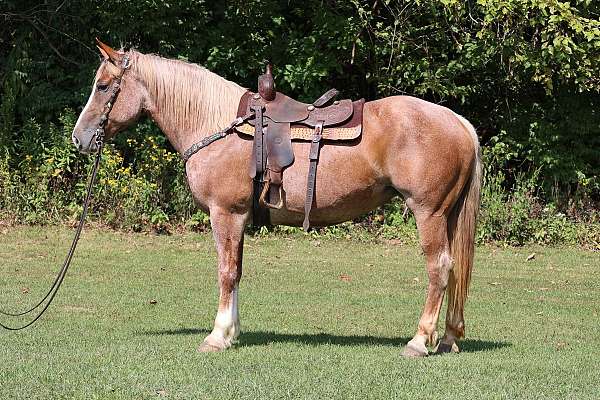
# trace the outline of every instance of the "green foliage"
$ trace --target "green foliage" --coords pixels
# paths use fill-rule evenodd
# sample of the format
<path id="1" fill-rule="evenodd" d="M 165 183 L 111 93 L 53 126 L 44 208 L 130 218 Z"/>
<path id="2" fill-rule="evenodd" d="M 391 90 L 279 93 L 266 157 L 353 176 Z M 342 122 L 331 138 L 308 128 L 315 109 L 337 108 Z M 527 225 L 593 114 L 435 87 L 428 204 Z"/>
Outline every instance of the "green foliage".
<path id="1" fill-rule="evenodd" d="M 481 242 L 496 242 L 512 245 L 522 245 L 527 243 L 550 244 L 580 244 L 592 248 L 598 248 L 600 237 L 598 233 L 598 220 L 600 216 L 597 210 L 592 210 L 584 217 L 580 217 L 578 222 L 559 211 L 554 203 L 546 203 L 540 198 L 539 169 L 528 175 L 520 173 L 510 179 L 510 185 L 508 190 L 507 176 L 499 166 L 498 161 L 510 159 L 510 155 L 504 153 L 507 148 L 506 143 L 498 142 L 493 146 L 488 147 L 484 153 L 485 166 L 482 191 L 481 214 L 479 221 L 477 238 Z"/>
<path id="2" fill-rule="evenodd" d="M 95 35 L 109 43 L 200 63 L 228 79 L 252 88 L 266 58 L 275 64 L 278 89 L 309 101 L 329 87 L 341 88 L 344 96 L 372 99 L 399 94 L 411 94 L 446 105 L 473 121 L 490 161 L 484 196 L 486 208 L 480 240 L 500 240 L 509 243 L 563 241 L 571 221 L 595 221 L 600 197 L 600 117 L 598 111 L 600 84 L 600 3 L 590 1 L 526 0 L 352 1 L 347 2 L 252 0 L 214 3 L 199 0 L 82 2 L 5 0 L 0 10 L 0 193 L 1 213 L 29 223 L 45 223 L 77 214 L 87 168 L 86 158 L 75 153 L 68 139 L 78 111 L 88 98 L 93 72 L 98 66 L 98 54 L 93 45 Z M 146 122 L 122 135 L 107 150 L 94 215 L 115 227 L 162 230 L 189 220 L 189 226 L 201 230 L 208 224 L 205 216 L 193 207 L 177 157 L 154 126 Z M 382 211 L 370 214 L 360 225 L 391 239 L 414 236 L 414 222 L 400 201 Z M 531 218 L 547 221 L 535 228 Z"/>
<path id="3" fill-rule="evenodd" d="M 92 215 L 113 227 L 136 230 L 149 229 L 161 232 L 187 219 L 194 210 L 178 155 L 160 145 L 157 138 L 147 132 L 148 125 L 141 124 L 133 133 L 134 138 L 128 138 L 124 142 L 105 146 L 93 201 Z M 67 217 L 75 222 L 80 211 L 91 163 L 88 158 L 78 154 L 69 139 L 76 117 L 72 111 L 68 110 L 60 116 L 61 128 L 49 125 L 51 143 L 28 142 L 27 148 L 32 153 L 25 156 L 24 160 L 13 167 L 7 154 L 2 158 L 0 164 L 0 202 L 5 217 L 10 217 L 16 222 L 32 224 L 56 223 Z M 24 138 L 40 138 L 41 126 L 31 119 L 24 129 Z M 124 153 L 135 154 L 134 164 L 126 163 Z M 41 150 L 32 151 L 37 145 Z"/>
<path id="4" fill-rule="evenodd" d="M 142 231 L 168 232 L 181 225 L 198 232 L 208 230 L 210 223 L 208 216 L 194 207 L 186 182 L 179 156 L 164 146 L 164 136 L 158 136 L 148 123 L 141 123 L 132 133 L 105 147 L 92 205 L 91 217 L 114 228 Z M 90 158 L 78 154 L 69 139 L 76 117 L 72 111 L 68 110 L 60 115 L 58 127 L 52 124 L 43 127 L 33 119 L 27 122 L 23 135 L 28 153 L 24 159 L 13 165 L 7 151 L 0 160 L 0 218 L 7 218 L 19 223 L 34 224 L 60 223 L 66 219 L 74 224 L 78 217 L 91 164 Z M 482 193 L 482 212 L 479 224 L 478 242 L 494 242 L 517 246 L 529 243 L 552 244 L 577 244 L 592 248 L 600 248 L 600 214 L 594 208 L 567 216 L 555 203 L 545 201 L 541 196 L 539 169 L 529 173 L 519 172 L 513 175 L 506 168 L 516 154 L 503 139 L 501 134 L 484 149 L 484 177 Z M 400 197 L 385 206 L 351 223 L 319 229 L 310 234 L 315 238 L 342 237 L 364 240 L 380 239 L 413 244 L 418 241 L 415 220 Z M 301 234 L 301 229 L 280 227 L 275 232 L 291 235 Z M 49 142 L 36 141 L 43 131 L 48 131 Z M 255 235 L 266 235 L 273 230 L 261 229 Z"/>
<path id="5" fill-rule="evenodd" d="M 399 2 L 381 11 L 378 18 L 374 11 L 367 15 L 375 21 L 388 15 L 388 21 L 373 29 L 380 44 L 372 49 L 379 52 L 378 85 L 381 94 L 410 93 L 448 104 L 452 108 L 459 111 L 475 123 L 485 145 L 501 136 L 514 155 L 507 167 L 522 170 L 541 168 L 539 172 L 546 195 L 558 187 L 560 192 L 570 195 L 576 192 L 586 180 L 594 180 L 588 188 L 598 196 L 599 185 L 595 180 L 600 170 L 598 154 L 600 124 L 598 120 L 598 91 L 600 87 L 600 26 L 597 3 L 579 1 L 575 4 L 555 1 L 480 0 L 467 2 L 447 1 L 418 3 L 405 9 L 406 2 Z"/>

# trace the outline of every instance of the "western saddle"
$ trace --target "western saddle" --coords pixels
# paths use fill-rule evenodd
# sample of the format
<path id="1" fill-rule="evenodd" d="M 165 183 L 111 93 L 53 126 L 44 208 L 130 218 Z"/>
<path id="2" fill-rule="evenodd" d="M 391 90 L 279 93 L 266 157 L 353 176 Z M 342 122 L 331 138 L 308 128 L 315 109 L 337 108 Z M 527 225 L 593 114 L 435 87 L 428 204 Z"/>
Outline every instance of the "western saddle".
<path id="1" fill-rule="evenodd" d="M 341 140 L 356 139 L 361 134 L 363 99 L 356 101 L 347 100 L 333 101 L 338 92 L 335 88 L 329 90 L 311 104 L 302 103 L 276 91 L 271 67 L 268 63 L 265 74 L 258 77 L 258 93 L 247 92 L 242 97 L 238 110 L 238 117 L 244 115 L 253 115 L 244 126 L 236 128 L 238 132 L 254 135 L 253 154 L 250 171 L 254 183 L 253 204 L 253 226 L 261 226 L 270 224 L 269 208 L 280 209 L 284 204 L 284 194 L 282 189 L 283 171 L 295 161 L 292 146 L 292 139 L 310 141 L 309 166 L 303 228 L 308 231 L 310 224 L 309 219 L 314 197 L 317 166 L 322 140 Z M 312 131 L 312 135 L 307 135 L 308 128 Z"/>

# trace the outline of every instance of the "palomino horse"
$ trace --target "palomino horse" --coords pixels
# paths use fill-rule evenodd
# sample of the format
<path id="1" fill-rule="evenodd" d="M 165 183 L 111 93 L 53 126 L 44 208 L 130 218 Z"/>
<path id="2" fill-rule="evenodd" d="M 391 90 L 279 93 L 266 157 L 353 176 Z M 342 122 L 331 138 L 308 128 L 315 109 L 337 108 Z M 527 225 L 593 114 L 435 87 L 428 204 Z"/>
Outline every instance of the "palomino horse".
<path id="1" fill-rule="evenodd" d="M 475 227 L 479 204 L 481 170 L 478 139 L 474 128 L 467 120 L 444 107 L 411 97 L 399 96 L 368 102 L 364 105 L 362 138 L 355 145 L 325 145 L 321 152 L 311 224 L 323 226 L 350 220 L 383 204 L 401 193 L 416 219 L 421 245 L 426 258 L 429 282 L 425 304 L 416 333 L 402 352 L 406 356 L 427 356 L 427 346 L 437 343 L 437 323 L 444 295 L 448 290 L 448 306 L 444 336 L 438 344 L 437 352 L 458 352 L 457 340 L 463 337 L 465 328 L 463 312 L 473 263 Z M 134 51 L 116 51 L 99 41 L 103 61 L 96 73 L 91 95 L 76 124 L 71 138 L 81 152 L 88 153 L 96 150 L 95 131 L 112 88 L 123 71 L 119 95 L 106 123 L 106 137 L 110 138 L 135 122 L 144 113 L 156 122 L 176 150 L 181 154 L 192 145 L 235 119 L 239 100 L 247 90 L 197 65 Z M 186 169 L 190 189 L 197 204 L 209 214 L 218 256 L 219 303 L 213 329 L 199 347 L 199 351 L 217 351 L 229 348 L 239 335 L 238 286 L 241 278 L 244 231 L 251 218 L 253 187 L 248 171 L 252 150 L 252 140 L 232 134 L 202 149 L 187 162 Z M 270 211 L 272 224 L 302 226 L 310 143 L 293 143 L 296 160 L 284 173 L 285 207 Z M 128 65 L 122 62 L 127 54 Z"/>

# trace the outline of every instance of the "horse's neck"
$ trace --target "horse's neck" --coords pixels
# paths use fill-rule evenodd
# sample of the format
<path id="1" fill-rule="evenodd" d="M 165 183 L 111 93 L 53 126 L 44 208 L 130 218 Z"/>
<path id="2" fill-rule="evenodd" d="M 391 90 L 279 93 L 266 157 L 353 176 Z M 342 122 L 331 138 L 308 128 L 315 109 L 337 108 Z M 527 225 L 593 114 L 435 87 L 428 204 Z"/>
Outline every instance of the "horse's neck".
<path id="1" fill-rule="evenodd" d="M 235 119 L 240 98 L 246 90 L 242 87 L 198 66 L 177 61 L 164 59 L 154 56 L 148 56 L 139 54 L 139 62 L 151 63 L 151 67 L 146 67 L 140 77 L 147 86 L 150 98 L 148 110 L 151 117 L 158 125 L 176 150 L 182 153 L 193 144 L 199 141 L 203 138 L 220 130 Z M 167 79 L 156 74 L 168 74 Z"/>

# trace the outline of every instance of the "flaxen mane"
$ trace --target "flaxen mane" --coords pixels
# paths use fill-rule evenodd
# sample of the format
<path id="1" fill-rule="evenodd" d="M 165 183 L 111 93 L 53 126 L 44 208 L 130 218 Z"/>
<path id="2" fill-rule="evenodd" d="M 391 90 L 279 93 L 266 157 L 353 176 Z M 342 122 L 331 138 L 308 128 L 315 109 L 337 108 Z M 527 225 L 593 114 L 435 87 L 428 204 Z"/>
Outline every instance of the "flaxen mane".
<path id="1" fill-rule="evenodd" d="M 240 86 L 221 77 L 198 65 L 178 60 L 167 59 L 154 55 L 142 54 L 136 51 L 131 51 L 132 68 L 146 84 L 151 96 L 155 101 L 159 111 L 172 116 L 174 122 L 180 130 L 208 134 L 217 127 L 222 127 L 226 125 L 235 117 L 237 109 L 237 101 L 245 90 Z"/>

